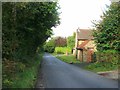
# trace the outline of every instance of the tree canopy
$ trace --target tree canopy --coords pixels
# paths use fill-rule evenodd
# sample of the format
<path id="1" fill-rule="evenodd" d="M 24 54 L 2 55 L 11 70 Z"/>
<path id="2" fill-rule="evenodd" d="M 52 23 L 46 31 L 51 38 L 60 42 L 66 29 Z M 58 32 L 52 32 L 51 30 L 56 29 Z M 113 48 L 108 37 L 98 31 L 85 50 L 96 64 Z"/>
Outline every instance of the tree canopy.
<path id="1" fill-rule="evenodd" d="M 57 4 L 57 2 L 3 2 L 2 7 L 3 12 L 2 15 L 2 24 L 3 34 L 2 32 L 3 43 L 2 48 L 3 46 L 3 60 L 7 59 L 12 60 L 20 60 L 22 61 L 27 60 L 28 56 L 29 58 L 35 54 L 38 47 L 42 47 L 43 43 L 52 35 L 52 29 L 50 28 L 54 27 L 60 23 L 59 20 L 59 14 L 57 11 L 59 8 Z"/>
<path id="2" fill-rule="evenodd" d="M 102 20 L 98 22 L 96 22 L 94 23 L 95 27 L 95 31 L 94 34 L 95 40 L 97 44 L 97 48 L 99 51 L 106 50 L 115 50 L 119 51 L 120 49 L 120 4 L 118 3 L 112 3 L 108 8 L 108 9 L 105 13 L 104 11 L 102 18 L 101 16 Z"/>
<path id="3" fill-rule="evenodd" d="M 67 39 L 67 46 L 71 48 L 72 50 L 75 46 L 75 33 L 74 31 L 73 36 L 69 36 Z"/>
<path id="4" fill-rule="evenodd" d="M 66 47 L 67 46 L 67 42 L 66 38 L 62 37 L 58 36 L 60 37 L 55 37 L 55 46 L 58 47 Z"/>
<path id="5" fill-rule="evenodd" d="M 55 49 L 55 42 L 54 38 L 51 38 L 51 40 L 45 42 L 44 49 L 45 52 L 53 53 Z"/>

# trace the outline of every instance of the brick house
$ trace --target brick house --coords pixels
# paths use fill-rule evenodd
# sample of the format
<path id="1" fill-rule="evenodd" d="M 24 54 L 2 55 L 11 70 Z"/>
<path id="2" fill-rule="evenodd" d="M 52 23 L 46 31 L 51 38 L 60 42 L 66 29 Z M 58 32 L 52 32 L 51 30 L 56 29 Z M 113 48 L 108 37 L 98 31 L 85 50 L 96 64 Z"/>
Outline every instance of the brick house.
<path id="1" fill-rule="evenodd" d="M 76 31 L 76 36 L 75 47 L 73 51 L 73 54 L 76 55 L 76 58 L 81 61 L 84 62 L 91 62 L 92 60 L 92 56 L 95 51 L 96 51 L 96 47 L 94 41 L 94 36 L 93 38 L 92 33 L 93 31 L 89 29 L 79 29 L 79 27 Z"/>

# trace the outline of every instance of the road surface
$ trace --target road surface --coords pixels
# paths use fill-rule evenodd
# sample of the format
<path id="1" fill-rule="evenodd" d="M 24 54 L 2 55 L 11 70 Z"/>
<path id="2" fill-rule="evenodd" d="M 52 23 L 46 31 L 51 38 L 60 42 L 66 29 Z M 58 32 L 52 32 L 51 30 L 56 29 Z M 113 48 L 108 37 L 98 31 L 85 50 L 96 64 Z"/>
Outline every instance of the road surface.
<path id="1" fill-rule="evenodd" d="M 94 73 L 83 69 L 73 65 L 69 64 L 66 63 L 61 61 L 53 56 L 47 53 L 44 54 L 46 55 L 44 55 L 42 64 L 41 68 L 42 72 L 42 76 L 44 88 L 118 88 L 118 83 L 117 81 L 105 78 L 102 76 L 98 75 Z M 41 86 L 41 79 L 38 79 L 36 86 L 36 88 L 40 88 Z"/>

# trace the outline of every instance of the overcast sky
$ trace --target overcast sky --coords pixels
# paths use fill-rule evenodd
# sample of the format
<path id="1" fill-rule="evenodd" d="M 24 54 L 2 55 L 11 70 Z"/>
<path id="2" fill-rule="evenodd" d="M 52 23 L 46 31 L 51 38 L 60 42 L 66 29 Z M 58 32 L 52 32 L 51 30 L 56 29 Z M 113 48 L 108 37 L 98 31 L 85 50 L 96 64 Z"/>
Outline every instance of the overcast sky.
<path id="1" fill-rule="evenodd" d="M 59 4 L 61 8 L 61 9 L 58 11 L 62 13 L 60 15 L 61 21 L 60 19 L 61 23 L 61 24 L 55 28 L 53 28 L 53 30 L 54 36 L 58 36 L 67 37 L 71 35 L 72 35 L 73 32 L 76 31 L 76 30 L 78 27 L 83 29 L 92 28 L 92 24 L 91 21 L 96 20 L 100 20 L 100 15 L 102 15 L 102 12 L 106 10 L 106 5 L 110 5 L 110 1 L 108 0 L 59 0 Z"/>

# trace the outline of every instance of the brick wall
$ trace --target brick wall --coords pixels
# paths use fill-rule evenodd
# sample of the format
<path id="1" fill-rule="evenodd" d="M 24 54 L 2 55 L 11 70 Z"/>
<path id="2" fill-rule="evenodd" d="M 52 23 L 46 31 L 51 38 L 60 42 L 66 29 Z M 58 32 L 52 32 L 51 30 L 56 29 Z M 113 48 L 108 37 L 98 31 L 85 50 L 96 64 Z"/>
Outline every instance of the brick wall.
<path id="1" fill-rule="evenodd" d="M 87 54 L 87 62 L 91 62 L 92 60 L 92 58 L 94 51 L 93 49 L 88 49 Z"/>

